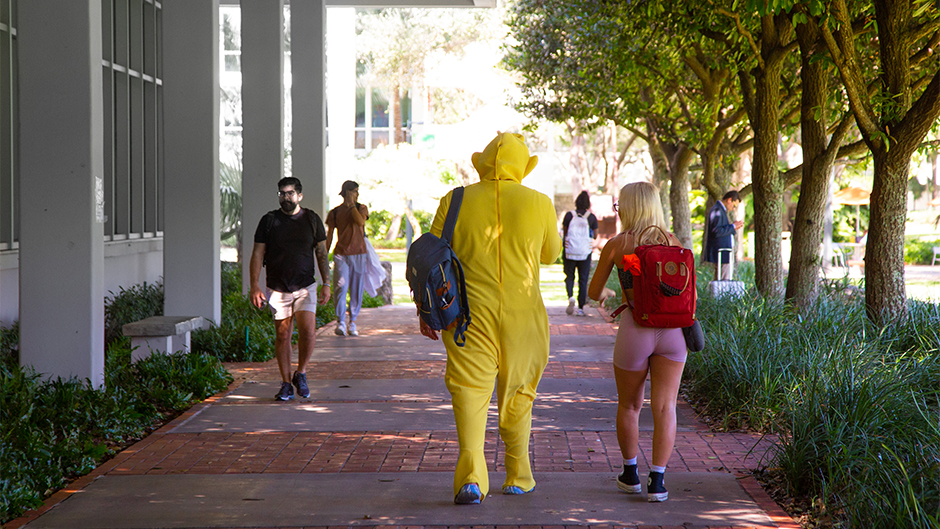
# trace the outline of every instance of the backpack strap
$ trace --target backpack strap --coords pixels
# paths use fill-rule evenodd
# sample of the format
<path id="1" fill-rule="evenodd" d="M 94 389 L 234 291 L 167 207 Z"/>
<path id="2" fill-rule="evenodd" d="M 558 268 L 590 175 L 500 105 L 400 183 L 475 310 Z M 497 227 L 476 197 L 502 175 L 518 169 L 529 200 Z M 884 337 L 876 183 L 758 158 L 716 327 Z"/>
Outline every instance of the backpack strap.
<path id="1" fill-rule="evenodd" d="M 465 276 L 459 259 L 454 259 L 451 263 L 456 265 L 456 270 L 458 274 L 458 289 L 460 297 L 461 312 L 467 316 L 458 316 L 459 320 L 454 331 L 454 340 L 456 345 L 460 347 L 464 347 L 466 340 L 465 333 L 471 321 L 466 289 Z M 456 222 L 462 202 L 465 187 L 461 186 L 454 189 L 443 228 L 441 239 L 450 246 L 452 240 Z"/>
<path id="2" fill-rule="evenodd" d="M 459 276 L 458 283 L 458 287 L 460 298 L 461 311 L 462 315 L 458 316 L 459 320 L 454 331 L 454 338 L 455 344 L 459 347 L 463 347 L 466 341 L 465 332 L 471 323 L 471 319 L 467 295 L 464 272 L 461 263 L 456 258 L 453 262 L 456 266 Z M 463 314 L 467 315 L 464 318 Z"/>
<path id="3" fill-rule="evenodd" d="M 441 239 L 450 245 L 453 235 L 457 218 L 461 205 L 464 191 L 464 187 L 462 186 L 454 189 L 452 195 L 444 225 L 442 231 Z"/>

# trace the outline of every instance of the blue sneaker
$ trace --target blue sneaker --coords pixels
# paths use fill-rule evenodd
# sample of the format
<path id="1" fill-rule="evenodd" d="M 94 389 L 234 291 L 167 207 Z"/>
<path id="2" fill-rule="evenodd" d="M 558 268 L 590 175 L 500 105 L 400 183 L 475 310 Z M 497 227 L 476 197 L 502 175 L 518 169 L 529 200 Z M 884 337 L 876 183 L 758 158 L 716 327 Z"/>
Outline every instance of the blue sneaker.
<path id="1" fill-rule="evenodd" d="M 504 486 L 501 492 L 505 495 L 520 495 L 525 494 L 535 489 L 533 488 L 528 490 L 524 490 L 517 486 Z"/>
<path id="2" fill-rule="evenodd" d="M 300 397 L 305 398 L 309 398 L 310 394 L 307 382 L 305 373 L 295 372 L 292 378 L 292 383 L 295 388 L 296 386 L 297 393 Z"/>
<path id="3" fill-rule="evenodd" d="M 480 504 L 483 498 L 483 496 L 477 483 L 470 483 L 462 486 L 455 498 L 454 502 L 459 505 Z"/>
<path id="4" fill-rule="evenodd" d="M 282 401 L 294 400 L 294 392 L 291 383 L 287 382 L 282 382 L 279 392 L 275 396 L 275 400 Z"/>

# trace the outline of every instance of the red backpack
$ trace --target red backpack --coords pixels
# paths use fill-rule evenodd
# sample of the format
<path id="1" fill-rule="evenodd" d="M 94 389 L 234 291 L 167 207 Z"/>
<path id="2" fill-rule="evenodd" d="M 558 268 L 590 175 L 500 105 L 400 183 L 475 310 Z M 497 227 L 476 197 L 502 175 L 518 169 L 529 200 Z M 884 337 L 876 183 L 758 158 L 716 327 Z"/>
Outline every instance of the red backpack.
<path id="1" fill-rule="evenodd" d="M 696 283 L 693 251 L 682 247 L 659 244 L 637 246 L 634 254 L 623 256 L 624 269 L 632 273 L 634 277 L 634 298 L 633 317 L 637 325 L 645 327 L 668 328 L 684 328 L 692 325 L 695 318 L 696 294 Z M 643 233 L 650 229 L 657 229 L 662 233 L 664 240 L 668 242 L 668 236 L 659 226 L 649 226 L 635 240 L 642 240 Z"/>

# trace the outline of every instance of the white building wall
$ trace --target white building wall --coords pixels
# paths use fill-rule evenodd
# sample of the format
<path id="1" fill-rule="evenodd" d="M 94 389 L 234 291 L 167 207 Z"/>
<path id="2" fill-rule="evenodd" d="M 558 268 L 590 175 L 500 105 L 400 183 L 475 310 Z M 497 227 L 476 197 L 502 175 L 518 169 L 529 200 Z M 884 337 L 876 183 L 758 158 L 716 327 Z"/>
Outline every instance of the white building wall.
<path id="1" fill-rule="evenodd" d="M 120 292 L 121 288 L 127 289 L 145 282 L 152 284 L 162 282 L 163 272 L 163 238 L 152 238 L 147 240 L 107 242 L 104 245 L 104 263 L 103 286 L 104 296 L 109 297 Z M 9 327 L 19 320 L 19 251 L 7 251 L 0 253 L 0 326 Z"/>

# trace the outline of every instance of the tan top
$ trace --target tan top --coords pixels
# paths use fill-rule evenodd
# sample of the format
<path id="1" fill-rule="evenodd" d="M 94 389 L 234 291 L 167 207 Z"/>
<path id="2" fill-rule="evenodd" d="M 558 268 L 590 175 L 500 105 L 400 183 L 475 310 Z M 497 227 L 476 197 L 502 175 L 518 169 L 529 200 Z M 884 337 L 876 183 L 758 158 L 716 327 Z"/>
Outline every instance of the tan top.
<path id="1" fill-rule="evenodd" d="M 327 225 L 335 227 L 337 235 L 337 239 L 333 255 L 357 255 L 366 253 L 364 226 L 357 224 L 352 216 L 351 209 L 343 204 L 328 212 Z M 364 218 L 368 219 L 368 208 L 364 205 L 358 205 L 360 215 Z"/>

